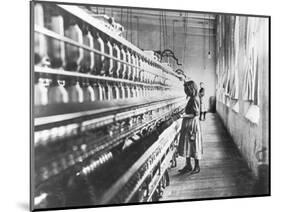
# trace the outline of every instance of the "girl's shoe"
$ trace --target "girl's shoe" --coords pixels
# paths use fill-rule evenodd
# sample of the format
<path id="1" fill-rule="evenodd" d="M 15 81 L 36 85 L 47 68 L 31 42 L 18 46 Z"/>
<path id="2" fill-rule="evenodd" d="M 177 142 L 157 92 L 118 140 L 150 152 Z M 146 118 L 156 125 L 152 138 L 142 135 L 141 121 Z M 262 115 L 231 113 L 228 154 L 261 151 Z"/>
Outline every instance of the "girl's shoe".
<path id="1" fill-rule="evenodd" d="M 192 171 L 192 167 L 187 165 L 182 169 L 178 170 L 180 173 L 186 173 Z"/>
<path id="2" fill-rule="evenodd" d="M 200 171 L 200 167 L 198 166 L 196 167 L 194 167 L 194 169 L 192 171 L 193 174 L 199 173 Z"/>

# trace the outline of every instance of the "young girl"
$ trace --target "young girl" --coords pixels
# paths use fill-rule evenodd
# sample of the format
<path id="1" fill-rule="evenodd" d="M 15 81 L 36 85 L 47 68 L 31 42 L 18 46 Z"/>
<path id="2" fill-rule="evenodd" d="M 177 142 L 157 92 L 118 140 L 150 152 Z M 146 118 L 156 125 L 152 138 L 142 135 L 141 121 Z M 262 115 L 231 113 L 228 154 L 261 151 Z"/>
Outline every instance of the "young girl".
<path id="1" fill-rule="evenodd" d="M 203 152 L 202 143 L 202 139 L 200 122 L 198 117 L 200 112 L 200 104 L 198 98 L 198 90 L 196 85 L 194 81 L 186 81 L 184 85 L 185 92 L 187 96 L 187 104 L 185 108 L 185 114 L 183 115 L 183 119 L 181 128 L 179 144 L 178 149 L 179 155 L 186 158 L 186 164 L 179 172 L 183 173 L 188 172 L 196 173 L 200 172 L 199 160 L 200 160 Z M 191 159 L 193 157 L 195 161 L 195 165 L 192 170 Z"/>

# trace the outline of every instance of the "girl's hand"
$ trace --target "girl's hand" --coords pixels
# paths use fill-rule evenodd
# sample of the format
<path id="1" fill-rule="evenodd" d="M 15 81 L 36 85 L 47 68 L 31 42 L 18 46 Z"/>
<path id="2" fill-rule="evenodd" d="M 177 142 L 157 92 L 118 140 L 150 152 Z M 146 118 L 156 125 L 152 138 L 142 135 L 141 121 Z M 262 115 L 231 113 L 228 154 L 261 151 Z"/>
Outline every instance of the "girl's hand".
<path id="1" fill-rule="evenodd" d="M 192 114 L 184 114 L 183 113 L 182 118 L 193 118 L 195 116 Z"/>

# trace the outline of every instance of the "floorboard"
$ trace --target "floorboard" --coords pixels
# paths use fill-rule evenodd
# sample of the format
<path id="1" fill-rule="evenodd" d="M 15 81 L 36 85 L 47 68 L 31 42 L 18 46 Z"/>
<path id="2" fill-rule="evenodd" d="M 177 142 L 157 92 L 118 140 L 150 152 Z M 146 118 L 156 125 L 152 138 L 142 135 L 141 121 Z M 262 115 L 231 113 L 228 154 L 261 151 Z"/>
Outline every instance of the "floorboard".
<path id="1" fill-rule="evenodd" d="M 164 191 L 163 196 L 159 201 L 175 200 L 190 199 L 213 198 L 239 196 L 245 196 L 253 194 L 254 179 L 250 169 L 249 169 L 229 135 L 226 131 L 216 114 L 208 114 L 206 120 L 201 123 L 203 134 L 203 143 L 204 153 L 203 158 L 200 163 L 201 171 L 197 174 L 181 174 L 177 171 L 184 166 L 185 159 L 181 157 L 177 158 L 178 166 L 169 170 L 170 184 Z"/>

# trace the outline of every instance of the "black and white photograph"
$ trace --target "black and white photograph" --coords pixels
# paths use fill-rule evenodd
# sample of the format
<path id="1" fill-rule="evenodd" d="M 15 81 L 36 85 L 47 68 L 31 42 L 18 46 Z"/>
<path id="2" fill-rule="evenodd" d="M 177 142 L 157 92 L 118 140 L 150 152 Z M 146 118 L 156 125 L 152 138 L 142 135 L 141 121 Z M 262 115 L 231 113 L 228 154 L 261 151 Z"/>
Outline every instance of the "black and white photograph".
<path id="1" fill-rule="evenodd" d="M 186 10 L 174 10 L 167 8 L 152 8 L 111 5 L 34 1 L 30 1 L 30 51 L 31 136 L 30 205 L 32 211 L 63 209 L 69 209 L 156 203 L 271 196 L 270 172 L 270 19 L 268 15 L 239 14 Z"/>

